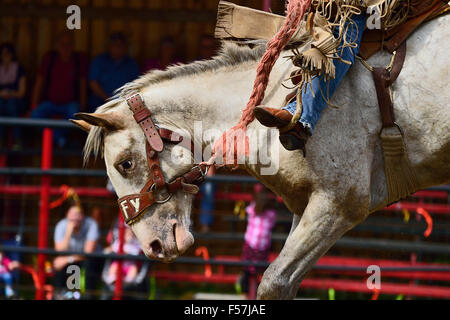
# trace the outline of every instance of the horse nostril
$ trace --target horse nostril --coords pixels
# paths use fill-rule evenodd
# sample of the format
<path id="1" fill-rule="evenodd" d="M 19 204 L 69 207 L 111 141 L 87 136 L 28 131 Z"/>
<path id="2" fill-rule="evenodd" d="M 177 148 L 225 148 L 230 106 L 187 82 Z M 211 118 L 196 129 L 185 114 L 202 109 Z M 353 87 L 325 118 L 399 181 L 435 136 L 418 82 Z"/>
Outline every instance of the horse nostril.
<path id="1" fill-rule="evenodd" d="M 153 255 L 157 256 L 162 252 L 162 248 L 161 244 L 159 240 L 155 240 L 150 244 L 150 248 Z"/>
<path id="2" fill-rule="evenodd" d="M 176 243 L 176 228 L 177 224 L 175 223 L 174 222 L 172 231 L 174 240 Z"/>

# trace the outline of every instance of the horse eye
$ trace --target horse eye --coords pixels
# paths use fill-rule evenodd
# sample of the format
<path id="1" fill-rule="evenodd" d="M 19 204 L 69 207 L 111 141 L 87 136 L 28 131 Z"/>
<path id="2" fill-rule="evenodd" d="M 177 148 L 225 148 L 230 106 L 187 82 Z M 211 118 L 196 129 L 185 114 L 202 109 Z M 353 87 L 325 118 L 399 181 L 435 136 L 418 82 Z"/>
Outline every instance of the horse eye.
<path id="1" fill-rule="evenodd" d="M 127 170 L 131 169 L 132 165 L 132 164 L 131 160 L 127 160 L 123 162 L 119 165 L 121 166 L 123 170 Z"/>

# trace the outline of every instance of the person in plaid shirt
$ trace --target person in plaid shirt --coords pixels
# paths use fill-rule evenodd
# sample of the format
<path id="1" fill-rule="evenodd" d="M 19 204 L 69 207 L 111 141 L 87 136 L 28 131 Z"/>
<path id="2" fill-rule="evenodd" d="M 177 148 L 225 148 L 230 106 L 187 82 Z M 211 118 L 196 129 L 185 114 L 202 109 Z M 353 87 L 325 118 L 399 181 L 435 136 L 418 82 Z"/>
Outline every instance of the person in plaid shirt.
<path id="1" fill-rule="evenodd" d="M 260 184 L 256 184 L 254 190 L 254 199 L 246 209 L 248 221 L 242 253 L 242 260 L 246 261 L 261 262 L 267 261 L 269 255 L 271 244 L 271 238 L 272 230 L 274 226 L 276 217 L 276 211 L 270 206 L 272 198 L 270 191 Z M 238 291 L 247 292 L 248 286 L 248 276 L 256 271 L 255 267 L 251 266 L 245 268 L 244 273 L 240 278 L 237 287 Z"/>

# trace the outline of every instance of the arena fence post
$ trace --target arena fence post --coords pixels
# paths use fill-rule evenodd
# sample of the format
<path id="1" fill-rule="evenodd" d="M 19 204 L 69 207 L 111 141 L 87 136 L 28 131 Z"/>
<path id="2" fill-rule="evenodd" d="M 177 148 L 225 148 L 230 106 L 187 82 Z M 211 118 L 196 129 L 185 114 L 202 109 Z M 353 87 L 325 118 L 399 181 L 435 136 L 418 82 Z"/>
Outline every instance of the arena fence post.
<path id="1" fill-rule="evenodd" d="M 0 168 L 3 168 L 7 167 L 7 158 L 5 154 L 0 154 Z M 6 176 L 1 176 L 0 179 L 0 185 L 4 185 L 7 179 Z"/>
<path id="2" fill-rule="evenodd" d="M 264 11 L 269 12 L 270 12 L 271 8 L 271 0 L 262 0 L 263 2 L 262 7 Z"/>
<path id="3" fill-rule="evenodd" d="M 44 174 L 41 179 L 40 202 L 38 236 L 38 249 L 46 249 L 48 244 L 48 229 L 49 207 L 51 180 L 50 174 L 49 176 Z M 45 128 L 43 131 L 42 146 L 41 169 L 46 170 L 51 169 L 52 162 L 53 132 L 50 128 Z M 36 300 L 43 300 L 45 296 L 43 288 L 45 283 L 46 273 L 45 267 L 46 255 L 44 254 L 38 254 L 37 258 L 38 274 L 39 281 L 42 285 L 36 292 Z"/>
<path id="4" fill-rule="evenodd" d="M 248 292 L 247 299 L 250 300 L 256 300 L 257 292 L 257 287 L 258 283 L 257 278 L 257 273 L 255 272 L 250 272 L 249 276 Z"/>
<path id="5" fill-rule="evenodd" d="M 118 266 L 117 271 L 114 292 L 114 300 L 121 300 L 123 292 L 123 273 L 122 271 L 123 261 L 121 258 L 118 262 Z M 123 248 L 124 242 L 124 237 L 125 229 L 124 220 L 120 210 L 119 208 L 118 215 L 118 232 L 119 248 L 118 252 L 119 254 L 123 254 L 124 252 Z"/>

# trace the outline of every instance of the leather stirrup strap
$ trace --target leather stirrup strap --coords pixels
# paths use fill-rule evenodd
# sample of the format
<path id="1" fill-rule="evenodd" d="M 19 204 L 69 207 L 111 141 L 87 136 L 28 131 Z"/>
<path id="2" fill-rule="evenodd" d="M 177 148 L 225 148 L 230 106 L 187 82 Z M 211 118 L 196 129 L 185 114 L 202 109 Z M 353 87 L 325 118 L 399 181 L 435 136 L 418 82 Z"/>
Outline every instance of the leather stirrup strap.
<path id="1" fill-rule="evenodd" d="M 376 89 L 378 102 L 379 106 L 382 123 L 382 128 L 386 128 L 395 126 L 395 118 L 393 109 L 393 105 L 390 93 L 390 87 L 395 81 L 398 77 L 403 67 L 406 56 L 406 42 L 404 42 L 398 49 L 397 53 L 395 57 L 391 71 L 389 71 L 385 68 L 374 68 L 372 73 Z"/>
<path id="2" fill-rule="evenodd" d="M 407 49 L 406 41 L 404 41 L 398 48 L 396 51 L 396 55 L 392 68 L 390 72 L 389 79 L 387 84 L 390 86 L 396 81 L 399 75 L 400 74 L 405 62 Z"/>

